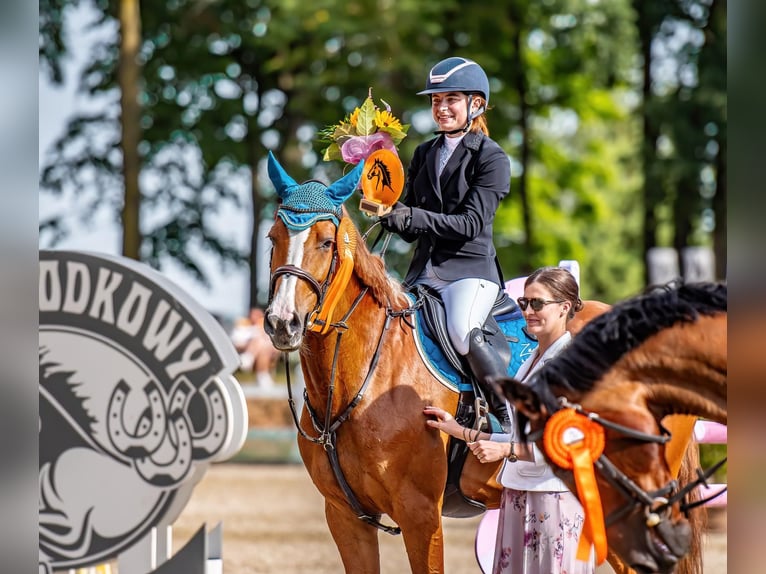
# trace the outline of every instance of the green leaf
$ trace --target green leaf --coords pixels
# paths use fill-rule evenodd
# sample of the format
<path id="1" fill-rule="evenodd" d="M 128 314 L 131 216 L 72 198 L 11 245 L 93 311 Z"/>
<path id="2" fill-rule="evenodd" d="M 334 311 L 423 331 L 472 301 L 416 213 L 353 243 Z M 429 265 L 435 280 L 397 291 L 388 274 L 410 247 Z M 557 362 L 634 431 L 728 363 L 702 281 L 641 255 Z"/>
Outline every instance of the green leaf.
<path id="1" fill-rule="evenodd" d="M 332 138 L 334 141 L 342 143 L 346 138 L 357 135 L 352 125 L 351 124 L 341 123 L 336 128 L 333 134 Z"/>
<path id="2" fill-rule="evenodd" d="M 391 137 L 394 145 L 398 146 L 401 142 L 407 135 L 407 132 L 410 126 L 409 124 L 403 125 L 401 130 L 395 128 L 390 126 L 379 127 L 379 131 L 388 133 Z"/>
<path id="3" fill-rule="evenodd" d="M 343 161 L 339 145 L 337 143 L 333 143 L 325 149 L 323 157 L 323 161 L 332 161 L 334 160 Z"/>
<path id="4" fill-rule="evenodd" d="M 376 109 L 372 99 L 368 97 L 360 108 L 357 120 L 357 125 L 356 130 L 359 135 L 370 135 L 376 132 L 376 127 L 374 122 Z"/>

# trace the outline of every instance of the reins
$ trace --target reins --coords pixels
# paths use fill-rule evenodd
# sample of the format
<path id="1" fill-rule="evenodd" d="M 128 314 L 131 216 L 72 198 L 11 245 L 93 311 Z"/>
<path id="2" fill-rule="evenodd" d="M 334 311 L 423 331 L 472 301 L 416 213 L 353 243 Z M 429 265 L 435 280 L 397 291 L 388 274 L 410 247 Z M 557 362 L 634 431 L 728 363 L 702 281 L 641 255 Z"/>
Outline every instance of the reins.
<path id="1" fill-rule="evenodd" d="M 368 287 L 364 287 L 357 296 L 343 317 L 338 321 L 323 325 L 322 333 L 327 332 L 330 328 L 336 330 L 336 339 L 332 362 L 324 419 L 323 421 L 311 404 L 307 392 L 304 387 L 304 403 L 317 436 L 311 436 L 301 427 L 293 394 L 288 361 L 288 353 L 283 353 L 288 389 L 288 402 L 295 426 L 302 437 L 312 443 L 321 445 L 326 452 L 335 477 L 349 504 L 359 519 L 389 534 L 397 535 L 402 532 L 398 526 L 383 525 L 380 521 L 380 515 L 367 512 L 359 501 L 345 477 L 339 462 L 337 444 L 337 430 L 350 416 L 352 412 L 361 401 L 371 382 L 373 374 L 378 364 L 386 334 L 393 318 L 398 317 L 406 321 L 407 316 L 415 312 L 415 308 L 411 307 L 398 311 L 386 308 L 386 317 L 365 377 L 355 396 L 336 418 L 332 419 L 332 406 L 337 374 L 338 360 L 342 337 L 349 327 L 347 322 L 368 291 Z M 306 281 L 317 294 L 317 306 L 311 316 L 316 316 L 324 301 L 324 295 L 333 277 L 337 252 L 328 276 L 321 285 L 313 276 L 294 265 L 284 265 L 273 272 L 270 287 L 269 300 L 272 297 L 276 278 L 285 275 L 293 275 Z"/>
<path id="2" fill-rule="evenodd" d="M 610 514 L 603 523 L 608 526 L 623 518 L 638 505 L 644 506 L 647 527 L 655 527 L 663 520 L 662 515 L 667 514 L 672 506 L 678 502 L 683 513 L 688 516 L 689 510 L 706 503 L 725 492 L 725 488 L 708 497 L 692 502 L 686 502 L 686 496 L 695 488 L 702 485 L 707 486 L 707 480 L 727 461 L 726 457 L 705 471 L 697 468 L 697 479 L 679 489 L 677 480 L 672 480 L 665 487 L 648 493 L 641 488 L 610 461 L 606 455 L 600 454 L 592 463 L 607 482 L 621 492 L 628 500 L 628 504 Z M 562 409 L 570 409 L 603 427 L 620 433 L 629 438 L 643 442 L 666 444 L 671 438 L 671 433 L 661 425 L 661 434 L 657 435 L 643 432 L 605 419 L 595 412 L 588 412 L 578 404 L 571 403 L 564 397 L 558 397 Z M 545 429 L 539 429 L 528 434 L 528 440 L 535 441 L 542 439 Z"/>

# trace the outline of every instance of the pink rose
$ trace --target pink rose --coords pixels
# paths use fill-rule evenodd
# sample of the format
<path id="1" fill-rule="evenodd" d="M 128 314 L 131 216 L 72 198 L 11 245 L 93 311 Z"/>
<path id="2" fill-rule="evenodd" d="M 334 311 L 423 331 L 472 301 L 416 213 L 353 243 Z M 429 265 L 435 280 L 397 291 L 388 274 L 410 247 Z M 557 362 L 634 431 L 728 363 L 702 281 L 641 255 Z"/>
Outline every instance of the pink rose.
<path id="1" fill-rule="evenodd" d="M 341 147 L 341 154 L 344 161 L 350 164 L 356 164 L 366 159 L 371 153 L 380 149 L 388 149 L 396 154 L 396 149 L 390 135 L 385 132 L 379 132 L 366 136 L 353 136 L 346 140 Z"/>

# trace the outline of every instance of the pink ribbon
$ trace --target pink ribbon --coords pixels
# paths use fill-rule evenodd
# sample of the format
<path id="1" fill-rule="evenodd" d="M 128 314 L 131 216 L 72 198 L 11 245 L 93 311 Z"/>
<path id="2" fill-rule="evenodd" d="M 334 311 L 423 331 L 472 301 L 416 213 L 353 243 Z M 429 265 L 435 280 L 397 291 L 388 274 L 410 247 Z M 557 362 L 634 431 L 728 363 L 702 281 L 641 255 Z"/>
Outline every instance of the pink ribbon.
<path id="1" fill-rule="evenodd" d="M 352 136 L 343 143 L 340 149 L 343 160 L 347 163 L 355 165 L 364 160 L 373 152 L 382 149 L 388 149 L 396 154 L 396 148 L 389 134 L 385 132 L 377 132 L 367 136 Z"/>

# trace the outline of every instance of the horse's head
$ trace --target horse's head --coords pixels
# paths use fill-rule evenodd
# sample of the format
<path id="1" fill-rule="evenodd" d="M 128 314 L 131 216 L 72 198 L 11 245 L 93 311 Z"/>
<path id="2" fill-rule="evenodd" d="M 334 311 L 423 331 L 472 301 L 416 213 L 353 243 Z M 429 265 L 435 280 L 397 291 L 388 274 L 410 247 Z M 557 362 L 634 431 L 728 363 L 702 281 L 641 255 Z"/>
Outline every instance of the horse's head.
<path id="1" fill-rule="evenodd" d="M 666 504 L 679 489 L 664 455 L 664 444 L 669 438 L 649 409 L 633 406 L 642 403 L 641 388 L 635 387 L 632 397 L 625 394 L 585 398 L 570 392 L 567 400 L 574 404 L 582 399 L 582 412 L 596 413 L 595 422 L 603 424 L 606 437 L 603 453 L 594 466 L 609 547 L 638 572 L 672 573 L 678 562 L 689 550 L 692 535 L 689 522 L 681 511 L 679 502 Z M 528 385 L 509 378 L 497 380 L 497 388 L 529 422 L 529 438 L 537 442 L 557 476 L 562 479 L 573 493 L 578 493 L 574 471 L 563 468 L 550 458 L 541 438 L 551 415 L 560 408 L 560 394 L 538 385 Z"/>
<path id="2" fill-rule="evenodd" d="M 323 329 L 340 294 L 343 278 L 348 279 L 349 265 L 353 266 L 353 255 L 356 239 L 356 231 L 348 217 L 344 214 L 342 205 L 358 185 L 363 167 L 362 161 L 345 176 L 328 186 L 313 180 L 298 184 L 284 170 L 270 152 L 268 167 L 269 175 L 281 200 L 274 223 L 268 235 L 272 245 L 270 274 L 269 300 L 264 327 L 274 346 L 281 351 L 293 351 L 301 346 L 306 328 Z"/>
<path id="3" fill-rule="evenodd" d="M 587 324 L 565 349 L 522 384 L 510 379 L 496 381 L 496 390 L 505 397 L 528 419 L 533 433 L 528 436 L 545 450 L 545 455 L 559 476 L 577 493 L 574 477 L 552 446 L 565 444 L 564 453 L 586 442 L 559 433 L 561 421 L 587 421 L 593 432 L 582 436 L 599 436 L 598 443 L 604 446 L 602 455 L 592 451 L 609 547 L 638 572 L 672 572 L 679 561 L 699 539 L 699 528 L 691 528 L 688 518 L 698 524 L 697 512 L 689 512 L 700 500 L 695 488 L 704 480 L 688 469 L 680 491 L 675 474 L 676 463 L 666 446 L 673 432 L 669 415 L 694 415 L 726 423 L 726 381 L 727 285 L 718 283 L 672 284 L 656 288 L 622 302 Z M 679 425 L 679 438 L 685 430 Z M 549 428 L 559 429 L 550 435 Z"/>

